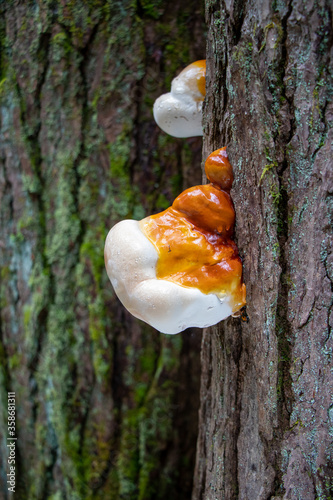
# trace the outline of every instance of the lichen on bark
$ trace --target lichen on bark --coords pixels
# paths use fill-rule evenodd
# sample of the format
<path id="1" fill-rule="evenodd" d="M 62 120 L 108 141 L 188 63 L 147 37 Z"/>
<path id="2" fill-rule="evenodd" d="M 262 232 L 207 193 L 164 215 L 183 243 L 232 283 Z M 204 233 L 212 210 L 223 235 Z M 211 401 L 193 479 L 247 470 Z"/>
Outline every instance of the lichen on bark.
<path id="1" fill-rule="evenodd" d="M 332 383 L 331 354 L 332 349 L 331 322 L 332 287 L 330 261 L 332 238 L 331 216 L 332 168 L 332 6 L 326 1 L 306 2 L 293 0 L 273 2 L 240 2 L 206 1 L 206 19 L 209 27 L 207 49 L 207 96 L 204 117 L 205 128 L 204 155 L 225 144 L 236 175 L 232 193 L 236 211 L 236 234 L 244 265 L 244 277 L 247 288 L 247 311 L 249 322 L 233 319 L 205 332 L 202 345 L 202 378 L 198 452 L 193 500 L 223 498 L 257 499 L 276 498 L 328 499 L 332 497 L 331 392 Z"/>
<path id="2" fill-rule="evenodd" d="M 189 498 L 191 489 L 198 397 L 198 333 L 193 331 L 181 338 L 165 338 L 131 317 L 117 301 L 104 270 L 103 253 L 104 240 L 111 225 L 123 218 L 142 218 L 145 214 L 163 209 L 181 189 L 199 181 L 201 140 L 172 140 L 159 131 L 153 121 L 151 109 L 154 98 L 167 89 L 174 74 L 193 60 L 204 57 L 204 30 L 201 8 L 196 2 L 168 4 L 160 1 L 126 2 L 93 0 L 86 2 L 49 0 L 45 2 L 4 2 L 0 18 L 1 54 L 0 69 L 1 133 L 0 191 L 1 199 L 1 313 L 0 317 L 1 407 L 5 409 L 6 391 L 11 390 L 17 393 L 17 432 L 18 440 L 17 499 L 84 498 Z M 2 447 L 0 475 L 6 477 L 6 452 Z M 0 428 L 3 443 L 6 436 L 5 410 Z"/>

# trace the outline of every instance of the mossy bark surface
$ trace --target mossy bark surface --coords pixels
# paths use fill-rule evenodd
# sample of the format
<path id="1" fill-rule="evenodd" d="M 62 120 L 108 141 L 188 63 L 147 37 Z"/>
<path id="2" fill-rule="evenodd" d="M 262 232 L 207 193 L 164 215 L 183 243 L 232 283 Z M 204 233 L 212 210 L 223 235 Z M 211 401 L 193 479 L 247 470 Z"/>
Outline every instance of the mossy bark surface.
<path id="1" fill-rule="evenodd" d="M 152 118 L 152 103 L 162 93 L 169 90 L 171 79 L 191 61 L 206 57 L 202 6 L 199 2 L 177 0 L 170 5 L 164 1 L 47 1 L 1 2 L 0 98 L 1 102 L 0 159 L 0 216 L 1 300 L 0 333 L 1 441 L 0 468 L 1 498 L 7 499 L 7 391 L 15 391 L 17 406 L 16 499 L 184 499 L 190 497 L 193 472 L 198 410 L 200 333 L 194 330 L 177 337 L 164 336 L 130 316 L 115 297 L 104 268 L 103 251 L 106 234 L 112 225 L 124 218 L 140 218 L 165 208 L 182 189 L 200 182 L 201 139 L 176 140 L 159 131 Z"/>
<path id="2" fill-rule="evenodd" d="M 227 146 L 235 177 L 232 195 L 236 212 L 236 235 L 240 252 L 244 262 L 244 278 L 247 288 L 247 322 L 233 318 L 204 332 L 202 347 L 202 370 L 200 428 L 193 500 L 234 499 L 253 500 L 275 498 L 311 500 L 333 498 L 333 471 L 332 426 L 333 422 L 332 319 L 333 263 L 332 244 L 333 173 L 332 156 L 332 3 L 325 1 L 215 1 L 206 0 L 206 19 L 209 28 L 207 50 L 207 95 L 205 111 L 204 157 L 219 147 Z"/>

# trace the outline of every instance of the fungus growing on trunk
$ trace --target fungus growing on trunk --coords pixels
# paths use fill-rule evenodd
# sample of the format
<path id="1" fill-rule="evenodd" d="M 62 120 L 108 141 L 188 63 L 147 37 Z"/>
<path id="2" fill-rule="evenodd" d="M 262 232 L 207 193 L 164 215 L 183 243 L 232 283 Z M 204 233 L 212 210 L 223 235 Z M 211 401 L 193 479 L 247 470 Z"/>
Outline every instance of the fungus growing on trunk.
<path id="1" fill-rule="evenodd" d="M 170 93 L 164 94 L 155 101 L 153 109 L 154 118 L 158 126 L 165 132 L 175 137 L 184 137 L 203 136 L 202 123 L 202 105 L 205 95 L 205 86 L 206 64 L 206 60 L 199 60 L 186 67 L 177 77 L 172 80 Z"/>
<path id="2" fill-rule="evenodd" d="M 236 245 L 232 239 L 235 216 L 233 205 L 229 194 L 233 179 L 232 168 L 228 160 L 225 147 L 212 153 L 207 159 L 205 165 L 206 174 L 211 183 L 190 188 L 181 193 L 169 208 L 158 214 L 150 216 L 140 221 L 126 220 L 115 225 L 108 234 L 105 246 L 105 261 L 107 272 L 116 293 L 123 304 L 133 315 L 149 324 L 163 333 L 174 334 L 192 326 L 207 327 L 217 323 L 240 310 L 245 304 L 245 286 L 242 280 L 242 265 Z"/>

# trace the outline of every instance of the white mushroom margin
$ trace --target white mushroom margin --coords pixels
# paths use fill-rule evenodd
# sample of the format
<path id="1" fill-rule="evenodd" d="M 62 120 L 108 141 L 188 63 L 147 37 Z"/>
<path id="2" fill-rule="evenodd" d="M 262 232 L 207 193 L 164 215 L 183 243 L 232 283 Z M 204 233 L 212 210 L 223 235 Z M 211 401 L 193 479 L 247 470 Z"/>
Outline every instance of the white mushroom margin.
<path id="1" fill-rule="evenodd" d="M 158 126 L 165 132 L 175 137 L 180 138 L 199 136 L 203 136 L 202 117 L 202 112 L 203 96 L 197 87 L 195 82 L 200 68 L 193 67 L 193 68 L 183 70 L 180 75 L 173 79 L 171 85 L 171 92 L 164 94 L 157 99 L 154 104 L 153 111 L 154 118 Z"/>
<path id="2" fill-rule="evenodd" d="M 158 258 L 158 253 L 154 246 L 142 232 L 140 228 L 140 222 L 133 220 L 124 220 L 115 225 L 108 234 L 105 245 L 105 262 L 108 275 L 118 297 L 122 303 L 130 313 L 149 324 L 161 332 L 167 334 L 176 334 L 190 327 L 197 327 L 204 328 L 215 324 L 232 314 L 231 299 L 227 296 L 222 299 L 213 294 L 204 294 L 196 288 L 184 287 L 168 281 L 156 278 L 156 266 Z"/>

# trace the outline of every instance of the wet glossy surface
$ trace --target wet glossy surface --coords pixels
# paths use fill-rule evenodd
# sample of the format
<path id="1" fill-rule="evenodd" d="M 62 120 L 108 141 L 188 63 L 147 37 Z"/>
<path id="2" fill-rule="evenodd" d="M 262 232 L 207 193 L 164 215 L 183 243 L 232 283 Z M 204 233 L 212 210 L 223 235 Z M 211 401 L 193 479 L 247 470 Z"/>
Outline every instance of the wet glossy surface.
<path id="1" fill-rule="evenodd" d="M 205 167 L 205 172 L 208 179 L 212 183 L 216 184 L 220 188 L 225 191 L 229 192 L 232 186 L 233 180 L 234 180 L 232 167 L 227 157 L 226 146 L 214 152 L 206 158 Z"/>
<path id="2" fill-rule="evenodd" d="M 196 186 L 185 191 L 178 196 L 171 207 L 161 213 L 146 218 L 141 221 L 141 229 L 154 245 L 158 252 L 159 258 L 157 265 L 156 274 L 159 279 L 165 279 L 189 287 L 196 287 L 205 294 L 214 293 L 221 297 L 228 295 L 233 295 L 233 311 L 237 310 L 245 304 L 245 286 L 242 282 L 242 265 L 236 245 L 231 238 L 232 237 L 235 215 L 231 199 L 228 193 L 232 183 L 232 168 L 227 158 L 225 148 L 213 152 L 206 161 L 206 175 L 214 180 L 214 184 Z M 223 185 L 226 190 L 222 190 L 218 185 Z"/>

